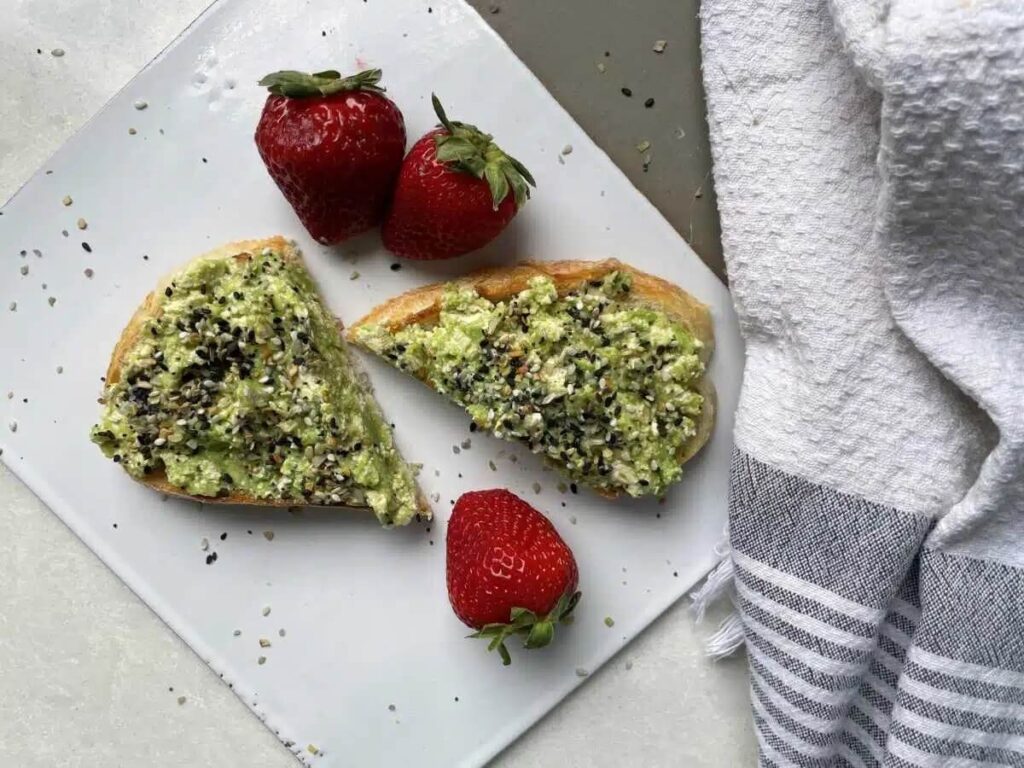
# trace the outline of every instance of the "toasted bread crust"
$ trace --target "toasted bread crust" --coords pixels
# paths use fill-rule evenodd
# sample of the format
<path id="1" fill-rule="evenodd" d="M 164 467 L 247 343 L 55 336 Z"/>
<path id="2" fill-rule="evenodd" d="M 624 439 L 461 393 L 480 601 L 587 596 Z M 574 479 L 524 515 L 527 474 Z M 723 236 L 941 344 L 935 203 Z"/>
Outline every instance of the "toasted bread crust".
<path id="1" fill-rule="evenodd" d="M 633 279 L 630 302 L 656 307 L 674 318 L 704 345 L 699 357 L 707 365 L 714 350 L 714 334 L 709 308 L 678 286 L 613 259 L 599 261 L 570 260 L 547 262 L 525 262 L 514 266 L 486 269 L 453 281 L 432 284 L 406 292 L 378 306 L 350 327 L 345 336 L 350 342 L 358 344 L 355 334 L 356 329 L 368 325 L 380 325 L 392 332 L 413 325 L 428 325 L 438 320 L 445 288 L 452 283 L 473 288 L 480 295 L 494 302 L 508 299 L 526 289 L 531 279 L 538 276 L 546 276 L 552 279 L 560 297 L 592 280 L 600 279 L 613 271 L 629 273 Z M 685 463 L 695 456 L 709 439 L 714 427 L 717 398 L 714 386 L 706 374 L 700 380 L 698 390 L 705 400 L 696 435 L 680 450 L 679 461 Z"/>
<path id="2" fill-rule="evenodd" d="M 128 323 L 114 348 L 106 374 L 106 381 L 109 386 L 120 380 L 123 361 L 137 343 L 145 321 L 158 315 L 160 304 L 159 297 L 177 273 L 189 265 L 184 265 L 162 279 L 154 291 L 147 295 Z M 237 491 L 223 497 L 197 496 L 186 492 L 170 483 L 162 469 L 134 479 L 156 491 L 172 496 L 194 500 L 209 504 L 219 504 L 285 508 L 310 506 L 304 502 L 293 500 L 265 500 Z M 302 258 L 294 244 L 279 235 L 264 239 L 245 240 L 230 243 L 196 257 L 190 264 L 200 260 L 217 259 L 247 259 L 257 252 L 268 247 L 281 254 L 286 261 L 301 262 Z M 420 491 L 419 507 L 426 516 L 430 516 L 430 508 Z M 346 504 L 315 505 L 315 506 L 368 509 L 368 506 L 356 507 Z"/>

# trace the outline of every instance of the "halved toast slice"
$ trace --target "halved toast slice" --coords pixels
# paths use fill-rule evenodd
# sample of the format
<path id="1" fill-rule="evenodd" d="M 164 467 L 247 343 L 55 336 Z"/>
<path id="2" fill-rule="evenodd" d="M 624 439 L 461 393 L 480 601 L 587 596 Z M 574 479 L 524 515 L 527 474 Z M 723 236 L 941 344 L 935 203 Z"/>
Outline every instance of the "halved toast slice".
<path id="1" fill-rule="evenodd" d="M 603 495 L 659 496 L 682 475 L 681 468 L 707 442 L 714 425 L 715 391 L 704 370 L 715 345 L 709 309 L 679 287 L 615 260 L 528 263 L 483 271 L 449 283 L 429 285 L 398 296 L 377 307 L 347 330 L 347 338 L 418 378 L 467 409 L 475 425 L 509 439 L 519 440 L 560 468 L 575 482 L 585 483 Z"/>
<path id="2" fill-rule="evenodd" d="M 113 351 L 106 377 L 103 418 L 92 430 L 92 439 L 136 480 L 164 493 L 220 503 L 272 506 L 322 505 L 371 508 L 384 525 L 404 525 L 418 513 L 430 514 L 418 494 L 413 472 L 399 454 L 390 429 L 363 378 L 353 366 L 342 339 L 340 324 L 324 305 L 295 245 L 280 237 L 231 243 L 197 258 L 163 280 L 133 315 Z"/>

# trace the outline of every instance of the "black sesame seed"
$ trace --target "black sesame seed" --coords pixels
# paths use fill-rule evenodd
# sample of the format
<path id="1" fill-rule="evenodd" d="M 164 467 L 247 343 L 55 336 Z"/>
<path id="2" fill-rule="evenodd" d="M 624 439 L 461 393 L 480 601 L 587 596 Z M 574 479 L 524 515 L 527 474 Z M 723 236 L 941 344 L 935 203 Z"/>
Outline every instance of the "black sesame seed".
<path id="1" fill-rule="evenodd" d="M 470 432 L 476 432 L 478 428 L 477 424 L 475 422 L 471 421 L 469 427 Z"/>
<path id="2" fill-rule="evenodd" d="M 220 539 L 221 541 L 225 541 L 227 537 L 227 532 L 222 532 L 221 536 L 220 534 Z"/>
<path id="3" fill-rule="evenodd" d="M 89 253 L 91 253 L 92 249 L 88 242 L 83 241 L 81 245 L 84 250 Z"/>
<path id="4" fill-rule="evenodd" d="M 165 296 L 170 297 L 173 295 L 173 290 L 170 286 L 165 289 Z"/>
<path id="5" fill-rule="evenodd" d="M 632 97 L 632 92 L 630 88 L 626 87 L 622 87 L 624 88 L 621 88 L 621 92 L 624 96 L 628 97 Z"/>
<path id="6" fill-rule="evenodd" d="M 391 271 L 399 271 L 402 267 L 403 266 L 399 263 L 392 263 L 390 266 Z"/>
<path id="7" fill-rule="evenodd" d="M 570 485 L 570 489 L 571 493 L 576 494 L 578 493 L 578 488 L 576 484 L 575 483 L 571 483 Z"/>
<path id="8" fill-rule="evenodd" d="M 645 108 L 650 108 L 654 106 L 655 102 L 654 98 L 648 98 L 644 103 Z"/>

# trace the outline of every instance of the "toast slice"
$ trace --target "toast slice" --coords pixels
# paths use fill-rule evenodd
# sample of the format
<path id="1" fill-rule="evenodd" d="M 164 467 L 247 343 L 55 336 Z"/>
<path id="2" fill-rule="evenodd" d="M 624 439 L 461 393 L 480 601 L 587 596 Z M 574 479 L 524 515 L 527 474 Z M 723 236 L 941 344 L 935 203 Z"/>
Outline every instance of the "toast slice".
<path id="1" fill-rule="evenodd" d="M 473 419 L 472 428 L 485 428 L 500 437 L 521 441 L 565 472 L 572 481 L 587 484 L 605 497 L 660 495 L 682 475 L 681 467 L 708 441 L 715 421 L 715 390 L 704 370 L 715 345 L 709 308 L 675 285 L 615 260 L 528 263 L 483 271 L 449 283 L 432 284 L 395 297 L 376 308 L 348 329 L 347 338 L 414 376 L 466 408 Z"/>
<path id="2" fill-rule="evenodd" d="M 362 376 L 353 366 L 341 336 L 340 324 L 324 305 L 295 245 L 280 237 L 231 243 L 197 258 L 163 280 L 135 312 L 114 348 L 106 375 L 103 416 L 92 432 L 92 440 L 135 479 L 162 493 L 216 503 L 286 507 L 312 505 L 372 508 L 383 525 L 404 525 L 419 513 L 430 515 L 418 493 L 413 471 L 399 455 L 390 429 Z"/>

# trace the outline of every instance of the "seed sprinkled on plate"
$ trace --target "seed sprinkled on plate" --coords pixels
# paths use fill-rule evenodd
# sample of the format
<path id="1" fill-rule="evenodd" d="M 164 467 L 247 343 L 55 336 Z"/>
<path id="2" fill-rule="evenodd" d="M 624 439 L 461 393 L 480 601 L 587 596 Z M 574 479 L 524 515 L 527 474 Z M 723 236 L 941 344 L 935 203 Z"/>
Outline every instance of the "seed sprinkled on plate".
<path id="1" fill-rule="evenodd" d="M 62 200 L 62 203 L 65 207 L 73 205 L 73 198 L 69 195 L 65 195 Z"/>
<path id="2" fill-rule="evenodd" d="M 271 643 L 269 639 L 265 638 L 259 638 L 259 644 L 261 648 L 266 648 L 271 647 Z"/>
<path id="3" fill-rule="evenodd" d="M 582 667 L 576 667 L 575 673 L 578 677 L 583 678 L 589 676 L 589 671 Z"/>
<path id="4" fill-rule="evenodd" d="M 20 268 L 20 272 L 22 276 L 24 276 L 28 275 L 29 271 L 29 269 L 28 265 L 22 265 Z"/>
<path id="5" fill-rule="evenodd" d="M 614 626 L 615 622 L 613 618 L 609 616 L 606 616 L 604 620 L 604 624 L 608 627 L 610 628 Z"/>
<path id="6" fill-rule="evenodd" d="M 128 130 L 129 135 L 136 135 L 137 131 L 134 127 L 130 127 Z"/>
<path id="7" fill-rule="evenodd" d="M 87 229 L 88 225 L 87 221 L 83 218 L 79 218 L 76 223 L 76 225 L 79 230 L 83 230 Z"/>
<path id="8" fill-rule="evenodd" d="M 17 307 L 17 303 L 15 301 L 11 301 L 9 304 L 9 311 L 13 312 L 16 311 Z"/>
<path id="9" fill-rule="evenodd" d="M 209 550 L 210 543 L 208 539 L 204 537 L 201 540 L 200 544 L 201 550 L 205 552 Z"/>
<path id="10" fill-rule="evenodd" d="M 267 662 L 267 657 L 265 656 L 259 656 L 257 661 L 259 665 L 263 665 Z"/>
<path id="11" fill-rule="evenodd" d="M 262 610 L 262 615 L 265 617 L 270 615 L 271 611 L 271 607 L 268 605 L 269 606 L 265 606 Z"/>
<path id="12" fill-rule="evenodd" d="M 185 696 L 182 695 L 177 698 L 177 702 L 179 706 L 185 704 L 187 700 Z"/>
<path id="13" fill-rule="evenodd" d="M 133 105 L 136 110 L 144 110 L 148 107 L 148 103 L 143 100 L 136 100 Z"/>
<path id="14" fill-rule="evenodd" d="M 271 530 L 267 530 L 262 532 L 264 537 L 267 541 L 272 541 L 275 537 L 275 532 Z"/>
<path id="15" fill-rule="evenodd" d="M 50 296 L 47 300 L 50 307 L 54 306 L 57 300 L 56 297 Z"/>
<path id="16" fill-rule="evenodd" d="M 233 637 L 237 637 L 241 636 L 242 632 L 240 629 L 235 629 L 233 632 Z"/>
<path id="17" fill-rule="evenodd" d="M 667 47 L 668 44 L 666 40 L 656 40 L 652 48 L 655 53 L 663 53 Z"/>
<path id="18" fill-rule="evenodd" d="M 541 493 L 542 487 L 540 483 L 538 482 L 534 482 L 532 486 L 533 489 L 535 494 L 537 494 Z"/>

